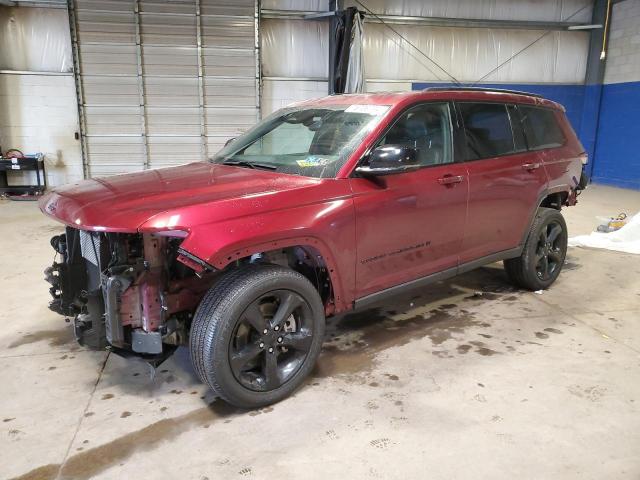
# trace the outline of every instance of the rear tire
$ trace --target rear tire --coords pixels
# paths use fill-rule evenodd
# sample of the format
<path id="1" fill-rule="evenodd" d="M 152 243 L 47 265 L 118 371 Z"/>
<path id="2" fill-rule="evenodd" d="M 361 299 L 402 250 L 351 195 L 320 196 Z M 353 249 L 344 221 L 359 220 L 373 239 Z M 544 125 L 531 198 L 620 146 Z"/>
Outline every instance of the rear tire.
<path id="1" fill-rule="evenodd" d="M 537 213 L 520 257 L 503 261 L 505 269 L 510 281 L 520 287 L 534 291 L 548 288 L 557 278 L 562 268 L 566 255 L 568 235 L 565 220 L 559 211 L 554 209 L 541 207 Z"/>
<path id="2" fill-rule="evenodd" d="M 190 348 L 193 365 L 199 378 L 230 404 L 244 408 L 257 408 L 280 401 L 298 388 L 313 368 L 321 349 L 325 327 L 324 307 L 316 289 L 306 277 L 290 269 L 276 265 L 256 265 L 252 264 L 227 273 L 205 295 L 195 314 L 190 335 Z"/>

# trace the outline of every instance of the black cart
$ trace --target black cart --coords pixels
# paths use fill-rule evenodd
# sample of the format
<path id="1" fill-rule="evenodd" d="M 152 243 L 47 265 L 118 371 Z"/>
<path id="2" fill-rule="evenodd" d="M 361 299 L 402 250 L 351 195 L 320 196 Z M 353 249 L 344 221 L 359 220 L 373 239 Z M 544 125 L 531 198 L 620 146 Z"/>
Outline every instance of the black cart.
<path id="1" fill-rule="evenodd" d="M 0 194 L 19 195 L 23 194 L 32 195 L 39 195 L 45 192 L 46 184 L 46 180 L 44 158 L 41 153 L 36 155 L 31 155 L 20 158 L 6 158 L 0 157 Z M 36 171 L 37 184 L 33 185 L 8 185 L 8 173 L 18 171 Z"/>

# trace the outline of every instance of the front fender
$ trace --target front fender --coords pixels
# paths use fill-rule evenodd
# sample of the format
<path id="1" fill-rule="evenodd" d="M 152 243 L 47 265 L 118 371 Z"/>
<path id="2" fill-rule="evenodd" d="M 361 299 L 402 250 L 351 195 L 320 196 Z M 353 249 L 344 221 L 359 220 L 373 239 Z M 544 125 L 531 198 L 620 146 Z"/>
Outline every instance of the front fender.
<path id="1" fill-rule="evenodd" d="M 329 271 L 334 293 L 336 312 L 350 308 L 354 298 L 355 278 L 355 227 L 353 201 L 349 198 L 341 198 L 315 204 L 245 216 L 192 227 L 181 245 L 182 250 L 206 262 L 217 269 L 222 269 L 239 258 L 244 258 L 256 253 L 298 245 L 312 247 L 321 255 Z"/>

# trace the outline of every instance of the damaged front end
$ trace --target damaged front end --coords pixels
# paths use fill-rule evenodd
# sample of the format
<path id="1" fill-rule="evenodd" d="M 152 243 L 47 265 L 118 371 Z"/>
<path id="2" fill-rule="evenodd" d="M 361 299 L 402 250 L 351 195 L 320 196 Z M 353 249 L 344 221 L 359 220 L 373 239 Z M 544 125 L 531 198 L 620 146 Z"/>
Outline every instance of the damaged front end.
<path id="1" fill-rule="evenodd" d="M 215 273 L 207 272 L 197 274 L 180 260 L 178 251 L 182 238 L 162 235 L 94 232 L 67 227 L 65 233 L 51 238 L 51 243 L 59 256 L 52 266 L 45 270 L 46 280 L 52 285 L 50 291 L 53 297 L 50 309 L 64 316 L 73 318 L 75 335 L 81 345 L 94 349 L 108 348 L 118 354 L 140 356 L 156 364 L 164 360 L 179 346 L 187 343 L 192 315 L 200 300 L 215 278 Z"/>

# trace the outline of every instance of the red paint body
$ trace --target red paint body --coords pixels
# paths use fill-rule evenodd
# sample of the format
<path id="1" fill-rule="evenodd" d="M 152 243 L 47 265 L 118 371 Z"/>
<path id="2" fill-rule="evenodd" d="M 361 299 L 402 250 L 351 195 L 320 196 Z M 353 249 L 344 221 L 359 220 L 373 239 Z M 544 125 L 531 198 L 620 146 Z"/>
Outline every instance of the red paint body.
<path id="1" fill-rule="evenodd" d="M 576 182 L 580 177 L 582 148 L 559 105 L 539 98 L 507 93 L 472 91 L 427 91 L 396 94 L 342 95 L 304 102 L 305 106 L 348 104 L 370 104 L 391 105 L 390 110 L 350 157 L 333 179 L 320 179 L 202 162 L 175 167 L 85 181 L 57 189 L 42 199 L 40 205 L 43 212 L 75 228 L 99 231 L 150 233 L 171 230 L 188 232 L 180 248 L 219 269 L 237 259 L 259 252 L 295 245 L 312 245 L 323 257 L 331 276 L 336 312 L 351 308 L 355 299 L 439 271 L 522 245 L 529 223 L 541 201 L 551 193 L 564 192 L 571 203 Z M 555 108 L 567 141 L 563 147 L 466 162 L 438 165 L 373 180 L 353 177 L 353 172 L 359 161 L 401 111 L 418 102 L 456 100 L 540 105 Z M 438 180 L 449 176 L 462 176 L 462 182 L 442 185 Z M 529 171 L 522 165 L 537 164 L 541 167 Z"/>

